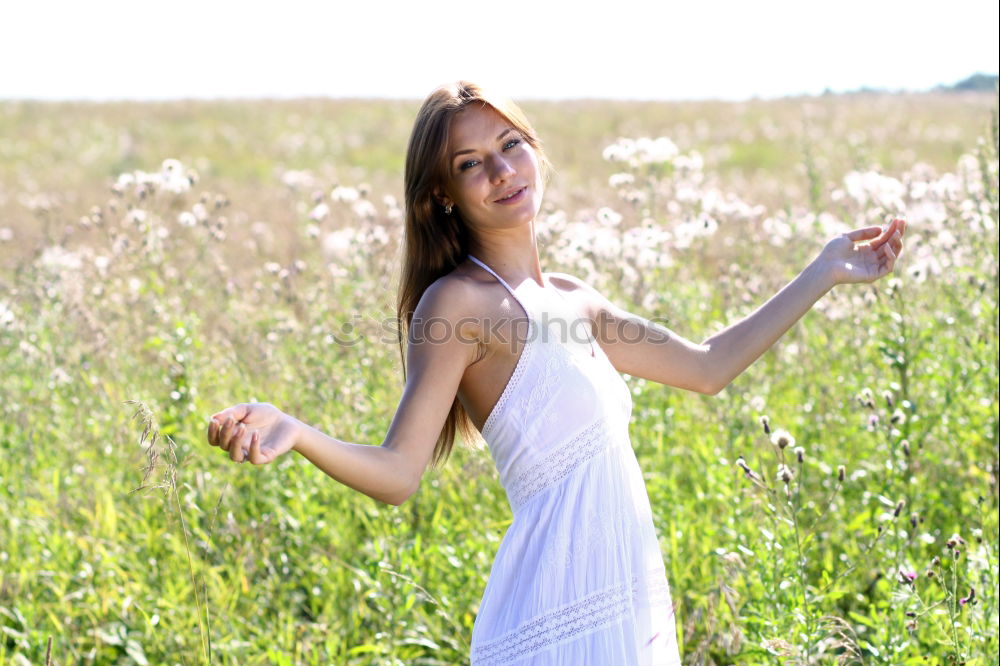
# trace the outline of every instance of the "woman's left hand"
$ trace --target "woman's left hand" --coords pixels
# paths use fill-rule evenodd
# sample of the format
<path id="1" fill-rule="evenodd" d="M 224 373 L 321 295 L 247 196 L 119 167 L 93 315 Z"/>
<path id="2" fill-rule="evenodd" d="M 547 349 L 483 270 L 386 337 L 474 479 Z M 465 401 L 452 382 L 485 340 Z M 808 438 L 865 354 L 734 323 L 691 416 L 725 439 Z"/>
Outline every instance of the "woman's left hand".
<path id="1" fill-rule="evenodd" d="M 829 269 L 834 284 L 866 282 L 872 282 L 891 272 L 902 251 L 902 240 L 906 224 L 904 220 L 894 218 L 891 223 L 884 228 L 877 226 L 858 229 L 843 234 L 829 241 L 817 259 Z"/>

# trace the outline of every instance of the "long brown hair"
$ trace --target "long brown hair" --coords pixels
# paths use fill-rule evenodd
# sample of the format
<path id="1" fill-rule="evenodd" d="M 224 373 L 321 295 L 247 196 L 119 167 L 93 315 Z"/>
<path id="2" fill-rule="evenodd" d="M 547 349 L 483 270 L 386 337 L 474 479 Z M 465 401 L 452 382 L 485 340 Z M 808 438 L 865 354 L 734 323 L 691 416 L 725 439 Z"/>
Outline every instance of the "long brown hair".
<path id="1" fill-rule="evenodd" d="M 548 173 L 548 163 L 536 134 L 521 110 L 509 99 L 488 94 L 478 85 L 464 80 L 438 87 L 426 98 L 419 111 L 412 130 L 405 159 L 404 194 L 405 217 L 402 247 L 402 263 L 397 304 L 397 327 L 404 382 L 406 378 L 406 362 L 403 342 L 411 325 L 414 311 L 425 290 L 436 280 L 454 270 L 465 258 L 472 246 L 472 233 L 457 209 L 447 214 L 435 196 L 435 190 L 444 191 L 449 175 L 447 150 L 451 120 L 458 112 L 473 104 L 491 107 L 508 121 L 536 151 L 543 174 Z M 472 421 L 456 396 L 437 441 L 431 464 L 437 466 L 448 460 L 457 431 L 468 445 L 476 441 L 479 435 Z"/>

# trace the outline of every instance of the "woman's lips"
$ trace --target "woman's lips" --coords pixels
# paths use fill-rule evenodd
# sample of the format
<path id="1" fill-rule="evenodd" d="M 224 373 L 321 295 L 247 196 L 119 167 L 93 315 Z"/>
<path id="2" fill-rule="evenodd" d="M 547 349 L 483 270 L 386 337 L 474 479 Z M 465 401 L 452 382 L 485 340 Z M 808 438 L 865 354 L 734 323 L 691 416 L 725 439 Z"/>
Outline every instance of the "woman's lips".
<path id="1" fill-rule="evenodd" d="M 494 202 L 503 205 L 507 205 L 516 203 L 523 199 L 526 193 L 527 187 L 525 186 L 516 191 L 513 195 L 507 198 L 503 198 L 499 199 Z"/>

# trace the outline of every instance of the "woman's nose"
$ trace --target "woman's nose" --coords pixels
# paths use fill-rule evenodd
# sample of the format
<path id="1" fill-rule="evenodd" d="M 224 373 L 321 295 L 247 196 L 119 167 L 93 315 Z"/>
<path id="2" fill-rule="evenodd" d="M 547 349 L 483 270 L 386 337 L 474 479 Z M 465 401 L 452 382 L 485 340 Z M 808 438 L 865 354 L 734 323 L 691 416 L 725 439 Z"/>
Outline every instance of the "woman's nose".
<path id="1" fill-rule="evenodd" d="M 491 161 L 491 170 L 490 172 L 491 180 L 494 184 L 502 182 L 516 173 L 511 164 L 502 156 L 497 155 Z"/>

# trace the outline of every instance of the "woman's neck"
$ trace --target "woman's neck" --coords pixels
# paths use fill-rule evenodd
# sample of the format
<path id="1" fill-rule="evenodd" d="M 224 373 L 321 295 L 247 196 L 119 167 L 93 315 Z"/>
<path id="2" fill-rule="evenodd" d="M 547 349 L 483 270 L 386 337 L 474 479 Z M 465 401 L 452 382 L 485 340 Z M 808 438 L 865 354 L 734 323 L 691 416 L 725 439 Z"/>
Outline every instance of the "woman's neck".
<path id="1" fill-rule="evenodd" d="M 516 239 L 507 234 L 503 237 L 483 238 L 473 245 L 471 254 L 494 270 L 509 284 L 515 286 L 527 279 L 533 280 L 540 286 L 545 287 L 532 225 L 532 233 L 528 238 Z"/>

